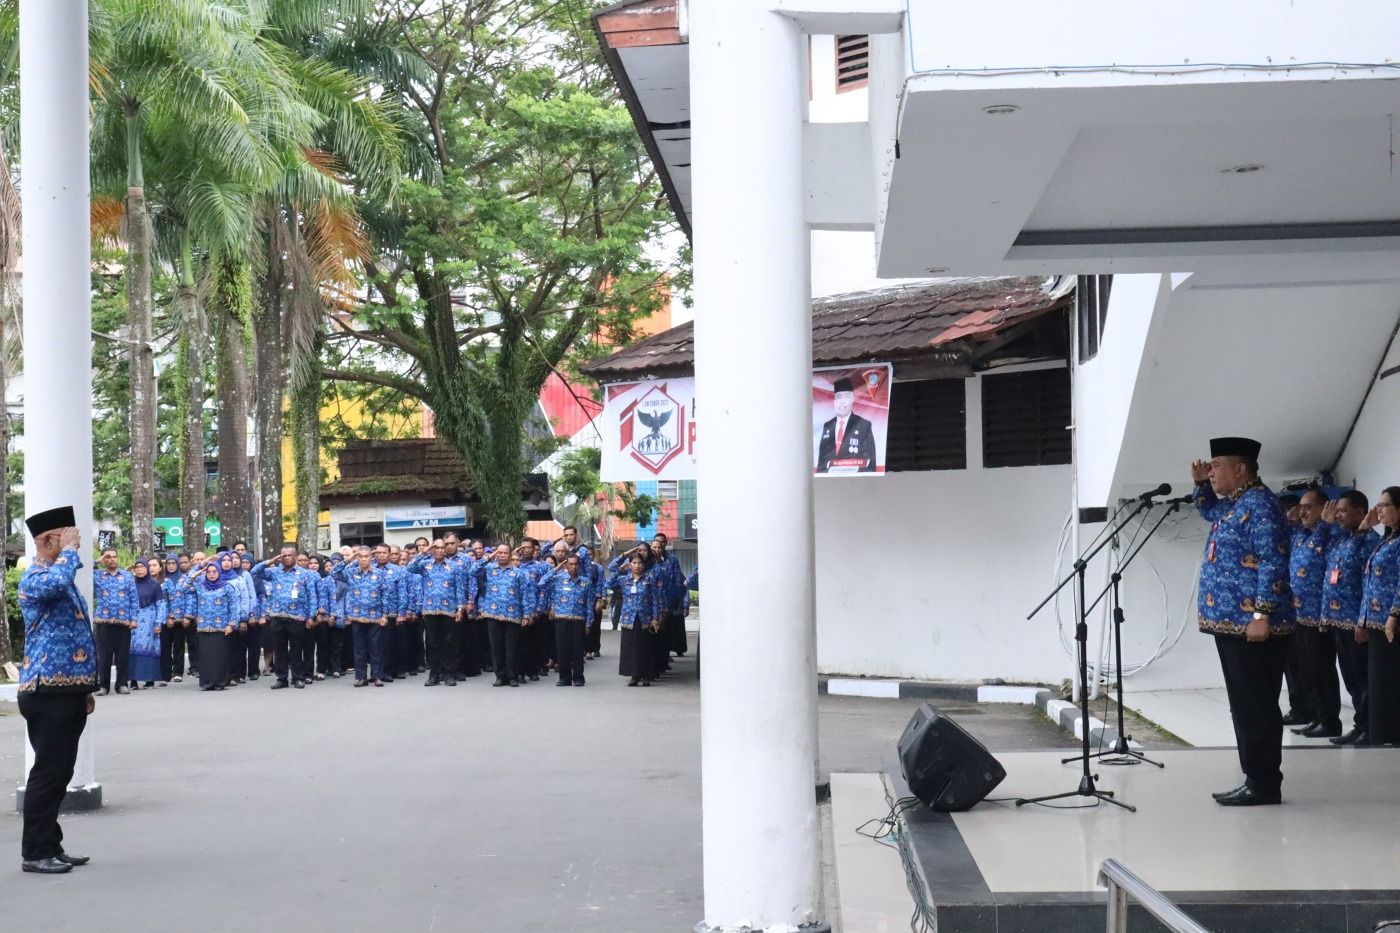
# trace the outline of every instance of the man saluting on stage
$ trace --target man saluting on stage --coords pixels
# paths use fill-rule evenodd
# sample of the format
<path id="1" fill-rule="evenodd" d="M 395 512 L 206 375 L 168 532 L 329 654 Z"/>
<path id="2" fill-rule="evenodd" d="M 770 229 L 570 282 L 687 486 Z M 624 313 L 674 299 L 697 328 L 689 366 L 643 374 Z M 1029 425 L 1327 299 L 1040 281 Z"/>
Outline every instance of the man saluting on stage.
<path id="1" fill-rule="evenodd" d="M 1212 523 L 1199 577 L 1198 618 L 1200 630 L 1215 637 L 1227 691 L 1245 783 L 1234 790 L 1213 795 L 1222 806 L 1250 806 L 1281 803 L 1281 752 L 1283 728 L 1279 699 L 1294 620 L 1289 574 L 1290 532 L 1283 512 L 1272 492 L 1259 480 L 1257 459 L 1262 445 L 1248 438 L 1224 437 L 1210 440 L 1211 461 L 1197 461 L 1191 466 L 1197 510 Z"/>
<path id="2" fill-rule="evenodd" d="M 36 758 L 25 785 L 22 842 L 22 871 L 49 874 L 65 873 L 89 859 L 65 853 L 57 817 L 74 770 L 80 736 L 96 704 L 92 694 L 97 688 L 97 662 L 87 605 L 74 584 L 75 573 L 82 565 L 78 550 L 81 543 L 72 507 L 63 507 L 32 515 L 25 522 L 35 541 L 36 556 L 19 581 L 18 599 L 25 626 L 24 653 L 17 700 Z"/>

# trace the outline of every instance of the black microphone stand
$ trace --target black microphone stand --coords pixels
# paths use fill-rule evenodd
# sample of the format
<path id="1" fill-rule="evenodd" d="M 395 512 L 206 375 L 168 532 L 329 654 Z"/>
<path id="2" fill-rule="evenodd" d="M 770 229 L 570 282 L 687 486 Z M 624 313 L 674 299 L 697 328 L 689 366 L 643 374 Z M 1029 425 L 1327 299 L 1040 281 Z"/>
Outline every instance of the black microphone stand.
<path id="1" fill-rule="evenodd" d="M 1014 801 L 1017 807 L 1079 796 L 1107 802 L 1136 813 L 1136 807 L 1125 802 L 1115 799 L 1113 791 L 1101 791 L 1096 787 L 1097 776 L 1090 771 L 1090 738 L 1089 733 L 1087 624 L 1086 571 L 1089 563 L 1133 518 L 1151 506 L 1150 499 L 1142 498 L 1128 515 L 1111 528 L 1089 551 L 1075 560 L 1072 574 L 1062 579 L 1045 599 L 1027 617 L 1028 621 L 1054 599 L 1065 586 L 1074 580 L 1076 621 L 1075 638 L 1077 645 L 1081 718 L 1082 763 L 1083 769 L 1078 787 L 1072 791 L 1032 798 L 1024 798 Z"/>
<path id="2" fill-rule="evenodd" d="M 1116 665 L 1117 738 L 1112 748 L 1092 753 L 1089 758 L 1102 758 L 1105 764 L 1124 765 L 1136 765 L 1140 760 L 1164 770 L 1165 764 L 1152 759 L 1130 747 L 1131 736 L 1125 734 L 1123 697 L 1124 693 L 1121 631 L 1125 616 L 1120 603 L 1120 584 L 1123 573 L 1169 516 L 1176 513 L 1182 504 L 1182 499 L 1170 501 L 1169 506 L 1113 572 L 1109 584 L 1088 607 L 1088 612 L 1092 612 L 1105 596 L 1111 593 L 1111 599 Z M 1078 760 L 1081 756 L 1062 759 L 1062 764 Z"/>

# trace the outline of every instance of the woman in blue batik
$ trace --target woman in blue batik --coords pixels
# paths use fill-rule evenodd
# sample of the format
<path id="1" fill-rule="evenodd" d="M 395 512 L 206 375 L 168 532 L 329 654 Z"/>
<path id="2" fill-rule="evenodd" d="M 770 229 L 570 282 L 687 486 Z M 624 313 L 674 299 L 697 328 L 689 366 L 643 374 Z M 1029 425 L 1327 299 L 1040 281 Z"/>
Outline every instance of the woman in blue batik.
<path id="1" fill-rule="evenodd" d="M 219 560 L 215 559 L 193 572 L 195 600 L 195 623 L 201 660 L 199 675 L 201 691 L 223 690 L 229 664 L 229 642 L 236 628 L 237 597 L 228 586 L 232 571 L 223 569 Z"/>
<path id="2" fill-rule="evenodd" d="M 631 677 L 627 685 L 650 687 L 658 672 L 657 634 L 660 630 L 658 590 L 657 580 L 649 573 L 648 555 L 645 548 L 638 548 L 631 553 L 627 569 L 614 574 L 611 586 L 616 598 L 621 600 L 622 648 L 620 654 L 620 675 Z"/>
<path id="3" fill-rule="evenodd" d="M 142 559 L 132 564 L 131 571 L 135 579 L 138 603 L 138 611 L 136 625 L 131 634 L 129 685 L 134 691 L 143 685 L 149 689 L 159 680 L 163 681 L 161 669 L 161 638 L 167 615 L 166 601 L 159 581 L 150 574 L 148 560 Z"/>

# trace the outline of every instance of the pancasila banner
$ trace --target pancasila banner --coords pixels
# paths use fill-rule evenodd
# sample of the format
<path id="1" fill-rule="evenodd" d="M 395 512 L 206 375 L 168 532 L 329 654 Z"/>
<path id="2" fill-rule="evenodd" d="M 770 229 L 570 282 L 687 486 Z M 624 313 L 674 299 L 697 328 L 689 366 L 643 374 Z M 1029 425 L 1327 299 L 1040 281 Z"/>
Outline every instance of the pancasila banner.
<path id="1" fill-rule="evenodd" d="M 598 422 L 603 438 L 601 479 L 606 482 L 631 482 L 656 479 L 696 479 L 696 408 L 693 376 L 680 378 L 609 384 L 604 387 L 604 411 Z"/>

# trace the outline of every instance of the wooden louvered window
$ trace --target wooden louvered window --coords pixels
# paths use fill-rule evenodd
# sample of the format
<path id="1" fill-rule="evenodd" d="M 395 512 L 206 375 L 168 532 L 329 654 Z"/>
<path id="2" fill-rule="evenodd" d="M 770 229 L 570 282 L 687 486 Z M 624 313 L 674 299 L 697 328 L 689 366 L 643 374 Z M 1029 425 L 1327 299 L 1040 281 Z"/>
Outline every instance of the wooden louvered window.
<path id="1" fill-rule="evenodd" d="M 1070 374 L 1067 367 L 982 376 L 983 459 L 985 468 L 1067 464 L 1071 462 L 1071 401 Z"/>
<path id="2" fill-rule="evenodd" d="M 966 469 L 966 407 L 965 379 L 957 378 L 893 383 L 889 418 L 886 463 L 887 472 Z"/>
<path id="3" fill-rule="evenodd" d="M 836 37 L 835 47 L 836 61 L 836 92 L 840 93 L 866 87 L 868 83 L 869 71 L 869 37 L 865 35 L 844 35 Z"/>

